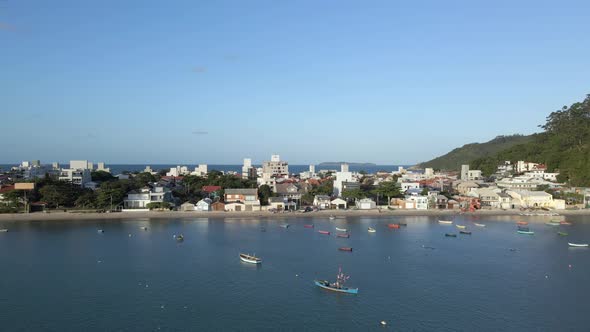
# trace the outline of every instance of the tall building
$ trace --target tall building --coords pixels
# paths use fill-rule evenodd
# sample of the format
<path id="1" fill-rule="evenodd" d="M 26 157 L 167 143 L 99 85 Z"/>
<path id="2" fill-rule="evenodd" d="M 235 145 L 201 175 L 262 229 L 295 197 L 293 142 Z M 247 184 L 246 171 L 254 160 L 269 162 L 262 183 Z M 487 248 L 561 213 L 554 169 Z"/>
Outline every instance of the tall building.
<path id="1" fill-rule="evenodd" d="M 265 161 L 263 164 L 263 175 L 271 176 L 283 176 L 289 174 L 288 165 L 287 161 L 281 161 L 279 155 L 271 155 L 271 161 Z"/>
<path id="2" fill-rule="evenodd" d="M 98 162 L 97 167 L 97 171 L 102 171 L 111 173 L 110 172 L 110 168 L 105 168 L 105 163 L 103 162 Z"/>
<path id="3" fill-rule="evenodd" d="M 252 160 L 249 158 L 244 158 L 242 169 L 242 177 L 243 179 L 247 179 L 249 178 L 251 174 L 252 164 Z M 254 170 L 254 174 L 256 173 Z"/>
<path id="4" fill-rule="evenodd" d="M 461 168 L 461 180 L 467 181 L 469 177 L 469 165 L 462 165 Z"/>
<path id="5" fill-rule="evenodd" d="M 333 187 L 333 192 L 334 196 L 341 196 L 342 192 L 344 189 L 344 183 L 350 183 L 355 182 L 353 178 L 353 174 L 349 170 L 349 165 L 347 164 L 343 164 L 342 163 L 340 172 L 336 172 L 336 179 L 334 180 Z"/>
<path id="6" fill-rule="evenodd" d="M 86 160 L 71 160 L 70 163 L 70 169 L 79 170 L 85 170 L 87 169 L 92 170 L 93 166 L 94 165 L 90 162 Z"/>

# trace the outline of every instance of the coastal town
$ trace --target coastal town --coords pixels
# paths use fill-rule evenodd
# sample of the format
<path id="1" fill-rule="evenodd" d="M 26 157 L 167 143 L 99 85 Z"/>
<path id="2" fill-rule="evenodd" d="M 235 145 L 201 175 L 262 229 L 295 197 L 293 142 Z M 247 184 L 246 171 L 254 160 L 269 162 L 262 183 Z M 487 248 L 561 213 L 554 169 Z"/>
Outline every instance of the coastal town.
<path id="1" fill-rule="evenodd" d="M 114 173 L 102 162 L 95 163 L 85 160 L 72 160 L 66 167 L 57 163 L 43 164 L 39 161 L 25 161 L 0 173 L 0 211 L 4 213 L 98 212 L 119 212 L 123 213 L 172 211 L 187 212 L 259 212 L 272 213 L 330 211 L 453 211 L 458 212 L 499 211 L 538 212 L 589 209 L 590 205 L 590 188 L 574 187 L 558 182 L 558 172 L 549 172 L 544 164 L 528 161 L 506 161 L 498 166 L 495 174 L 483 174 L 481 170 L 470 169 L 469 165 L 462 165 L 460 171 L 444 171 L 431 168 L 401 167 L 394 171 L 377 171 L 371 174 L 363 170 L 352 171 L 347 163 L 341 163 L 337 169 L 316 169 L 316 165 L 310 165 L 308 170 L 296 174 L 289 171 L 289 163 L 276 154 L 256 166 L 250 158 L 245 158 L 240 171 L 226 171 L 210 170 L 207 164 L 201 164 L 192 169 L 186 166 L 178 166 L 167 169 L 152 169 L 149 165 L 142 171 Z"/>

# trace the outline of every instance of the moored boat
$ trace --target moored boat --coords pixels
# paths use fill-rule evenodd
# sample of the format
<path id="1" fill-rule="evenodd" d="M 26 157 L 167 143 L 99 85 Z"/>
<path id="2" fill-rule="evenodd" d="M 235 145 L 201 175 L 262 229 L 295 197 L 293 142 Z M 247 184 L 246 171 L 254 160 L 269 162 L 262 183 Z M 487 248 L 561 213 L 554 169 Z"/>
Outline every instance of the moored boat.
<path id="1" fill-rule="evenodd" d="M 396 223 L 400 226 L 402 226 L 406 227 L 407 225 L 407 223 L 403 222 L 404 223 L 401 222 Z"/>
<path id="2" fill-rule="evenodd" d="M 314 225 L 312 224 L 307 224 L 303 226 L 306 228 L 314 228 Z"/>
<path id="3" fill-rule="evenodd" d="M 376 233 L 376 229 L 372 228 L 373 227 L 368 227 L 368 232 L 371 233 Z"/>
<path id="4" fill-rule="evenodd" d="M 484 224 L 474 223 L 475 226 L 482 227 L 486 227 L 486 225 Z"/>
<path id="5" fill-rule="evenodd" d="M 340 233 L 342 234 L 337 234 L 337 237 L 342 238 L 349 238 L 350 236 L 350 234 L 346 233 Z"/>
<path id="6" fill-rule="evenodd" d="M 463 225 L 456 225 L 457 228 L 461 229 L 465 229 L 467 227 Z"/>
<path id="7" fill-rule="evenodd" d="M 530 235 L 534 235 L 534 231 L 526 230 L 518 230 L 517 233 L 521 234 Z"/>
<path id="8" fill-rule="evenodd" d="M 557 234 L 561 236 L 566 236 L 569 234 L 565 232 L 558 232 Z"/>
<path id="9" fill-rule="evenodd" d="M 562 221 L 561 220 L 560 225 L 572 225 L 572 223 L 566 221 Z"/>
<path id="10" fill-rule="evenodd" d="M 545 225 L 552 226 L 558 226 L 561 224 L 558 222 L 547 222 L 549 223 L 545 223 Z"/>
<path id="11" fill-rule="evenodd" d="M 520 225 L 527 225 L 530 223 L 522 221 L 519 221 L 515 224 Z"/>
<path id="12" fill-rule="evenodd" d="M 147 231 L 148 228 L 144 226 L 140 227 L 141 230 Z"/>
<path id="13" fill-rule="evenodd" d="M 461 234 L 471 235 L 473 233 L 470 231 L 461 230 L 460 233 Z"/>
<path id="14" fill-rule="evenodd" d="M 337 276 L 337 281 L 333 283 L 325 280 L 314 280 L 315 285 L 321 288 L 332 291 L 344 293 L 354 294 L 358 294 L 358 288 L 350 288 L 344 286 L 345 282 L 350 278 L 344 275 L 339 268 L 339 272 Z"/>
<path id="15" fill-rule="evenodd" d="M 388 224 L 388 227 L 394 229 L 398 229 L 401 227 L 397 224 Z"/>
<path id="16" fill-rule="evenodd" d="M 568 241 L 568 245 L 571 247 L 588 247 L 589 245 L 590 244 L 585 244 L 569 243 Z"/>
<path id="17" fill-rule="evenodd" d="M 8 229 L 0 229 L 0 232 L 8 232 Z"/>
<path id="18" fill-rule="evenodd" d="M 176 235 L 175 237 L 178 242 L 180 242 L 184 241 L 184 237 L 181 233 L 180 235 Z"/>
<path id="19" fill-rule="evenodd" d="M 452 221 L 443 220 L 439 220 L 437 221 L 441 224 L 451 224 L 454 222 Z"/>
<path id="20" fill-rule="evenodd" d="M 290 226 L 290 224 L 284 223 L 286 224 L 281 224 L 280 227 L 285 228 L 291 227 Z"/>
<path id="21" fill-rule="evenodd" d="M 353 248 L 351 247 L 340 247 L 339 250 L 342 251 L 347 251 L 352 252 L 353 250 Z"/>
<path id="22" fill-rule="evenodd" d="M 336 219 L 335 216 L 331 215 L 329 217 L 330 220 L 335 220 Z"/>
<path id="23" fill-rule="evenodd" d="M 326 235 L 330 235 L 330 232 L 328 231 L 319 230 L 318 233 Z"/>
<path id="24" fill-rule="evenodd" d="M 98 232 L 96 233 L 104 233 L 104 230 L 100 229 L 96 231 Z"/>
<path id="25" fill-rule="evenodd" d="M 252 264 L 260 264 L 262 263 L 262 259 L 253 255 L 246 254 L 240 253 L 239 256 L 241 260 L 241 261 Z"/>
<path id="26" fill-rule="evenodd" d="M 457 237 L 457 235 L 455 234 L 449 233 L 445 233 L 445 237 Z"/>
<path id="27" fill-rule="evenodd" d="M 335 229 L 338 231 L 343 232 L 347 232 L 347 229 L 343 228 L 340 228 L 336 227 Z"/>

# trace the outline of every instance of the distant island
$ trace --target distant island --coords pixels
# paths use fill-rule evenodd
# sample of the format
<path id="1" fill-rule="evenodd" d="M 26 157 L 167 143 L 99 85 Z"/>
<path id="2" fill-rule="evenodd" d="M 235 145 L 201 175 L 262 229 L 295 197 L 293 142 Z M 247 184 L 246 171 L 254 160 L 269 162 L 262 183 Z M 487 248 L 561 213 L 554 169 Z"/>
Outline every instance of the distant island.
<path id="1" fill-rule="evenodd" d="M 337 168 L 339 169 L 341 165 L 345 163 L 352 167 L 372 167 L 377 166 L 376 164 L 372 163 L 365 163 L 347 162 L 341 161 L 343 162 L 323 162 L 317 165 L 318 168 Z"/>

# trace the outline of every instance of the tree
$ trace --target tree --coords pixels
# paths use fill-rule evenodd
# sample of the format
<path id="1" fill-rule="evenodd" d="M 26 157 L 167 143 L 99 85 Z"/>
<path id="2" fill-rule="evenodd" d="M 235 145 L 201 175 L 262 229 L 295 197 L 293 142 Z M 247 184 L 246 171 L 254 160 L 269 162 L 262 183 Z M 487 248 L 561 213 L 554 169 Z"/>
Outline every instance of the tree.
<path id="1" fill-rule="evenodd" d="M 76 207 L 87 208 L 91 208 L 95 207 L 96 203 L 96 195 L 92 190 L 88 190 L 78 197 L 74 203 Z"/>
<path id="2" fill-rule="evenodd" d="M 421 195 L 426 196 L 427 196 L 429 192 L 428 188 L 425 187 L 421 192 Z"/>
<path id="3" fill-rule="evenodd" d="M 382 181 L 377 187 L 374 191 L 377 194 L 388 198 L 388 206 L 390 205 L 392 196 L 393 197 L 397 197 L 401 196 L 400 188 L 399 187 L 397 183 L 393 181 Z"/>
<path id="4" fill-rule="evenodd" d="M 96 206 L 100 208 L 107 209 L 115 208 L 122 204 L 127 192 L 124 188 L 101 188 L 97 191 L 96 202 Z"/>
<path id="5" fill-rule="evenodd" d="M 267 185 L 263 185 L 258 188 L 258 195 L 262 206 L 266 206 L 269 205 L 269 198 L 273 196 L 273 193 L 271 188 Z"/>
<path id="6" fill-rule="evenodd" d="M 39 191 L 41 195 L 41 199 L 47 203 L 51 207 L 59 208 L 60 206 L 64 206 L 68 204 L 68 199 L 66 191 L 64 190 L 64 186 L 54 185 L 47 185 L 42 188 Z"/>
<path id="7" fill-rule="evenodd" d="M 362 198 L 366 197 L 365 193 L 362 190 L 358 189 L 351 189 L 347 190 L 344 190 L 341 195 L 342 195 L 342 197 L 348 199 L 346 200 L 354 199 L 355 201 Z"/>
<path id="8" fill-rule="evenodd" d="M 315 197 L 311 192 L 310 192 L 303 194 L 301 198 L 302 204 L 308 205 L 312 205 Z"/>
<path id="9" fill-rule="evenodd" d="M 99 170 L 97 171 L 93 171 L 91 174 L 92 181 L 98 182 L 102 182 L 109 181 L 116 179 L 111 173 L 105 171 Z"/>

